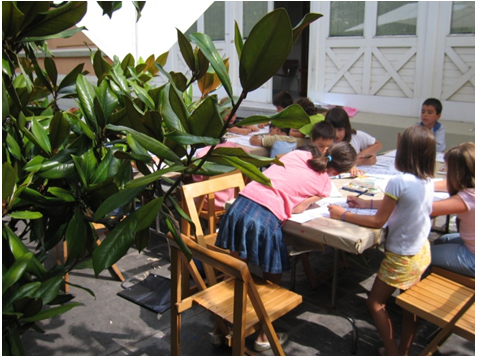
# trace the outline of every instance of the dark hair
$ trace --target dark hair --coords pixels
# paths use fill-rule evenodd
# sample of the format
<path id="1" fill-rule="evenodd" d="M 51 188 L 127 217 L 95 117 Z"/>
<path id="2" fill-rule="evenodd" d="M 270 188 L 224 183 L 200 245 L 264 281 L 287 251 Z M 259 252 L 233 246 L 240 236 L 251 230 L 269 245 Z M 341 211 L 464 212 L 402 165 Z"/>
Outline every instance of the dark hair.
<path id="1" fill-rule="evenodd" d="M 285 91 L 281 91 L 273 97 L 273 101 L 272 102 L 274 106 L 279 106 L 283 108 L 285 108 L 293 104 L 293 98 L 290 93 L 289 93 Z"/>
<path id="2" fill-rule="evenodd" d="M 299 98 L 295 103 L 301 106 L 308 115 L 314 115 L 318 113 L 318 109 L 315 107 L 314 103 L 307 98 Z"/>
<path id="3" fill-rule="evenodd" d="M 326 121 L 322 121 L 317 123 L 313 126 L 311 137 L 313 141 L 314 141 L 320 138 L 330 139 L 334 139 L 335 137 L 335 130 L 331 123 Z"/>
<path id="4" fill-rule="evenodd" d="M 291 128 L 282 128 L 272 124 L 270 124 L 268 129 L 279 128 L 280 131 L 286 133 L 287 137 L 289 135 L 290 129 Z"/>
<path id="5" fill-rule="evenodd" d="M 444 159 L 446 163 L 447 171 L 447 189 L 450 195 L 455 195 L 460 191 L 469 188 L 475 188 L 475 143 L 471 142 L 465 142 L 448 150 L 444 155 Z"/>
<path id="6" fill-rule="evenodd" d="M 357 154 L 355 150 L 349 143 L 345 142 L 338 142 L 329 147 L 327 151 L 324 156 L 315 156 L 307 161 L 308 165 L 315 171 L 320 173 L 325 172 L 327 168 L 331 168 L 335 170 L 339 173 L 347 172 L 356 165 Z"/>
<path id="7" fill-rule="evenodd" d="M 336 107 L 331 109 L 326 113 L 325 120 L 331 123 L 335 129 L 345 129 L 345 136 L 342 140 L 346 142 L 351 142 L 352 134 L 356 132 L 351 126 L 348 114 L 342 107 Z"/>
<path id="8" fill-rule="evenodd" d="M 431 106 L 432 106 L 435 108 L 436 112 L 436 114 L 441 114 L 442 110 L 442 104 L 439 99 L 433 98 L 429 98 L 425 100 L 422 105 Z"/>
<path id="9" fill-rule="evenodd" d="M 410 173 L 421 179 L 425 179 L 434 176 L 436 155 L 436 141 L 431 131 L 424 127 L 419 125 L 413 125 L 405 130 L 402 135 L 401 139 L 398 144 L 395 162 L 396 169 L 402 172 Z"/>

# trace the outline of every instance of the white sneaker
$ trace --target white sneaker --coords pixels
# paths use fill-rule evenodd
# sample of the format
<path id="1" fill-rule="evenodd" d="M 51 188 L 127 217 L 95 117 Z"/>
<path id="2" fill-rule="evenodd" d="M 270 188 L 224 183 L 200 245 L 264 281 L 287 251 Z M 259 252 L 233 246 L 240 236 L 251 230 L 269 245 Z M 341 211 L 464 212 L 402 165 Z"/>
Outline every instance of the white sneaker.
<path id="1" fill-rule="evenodd" d="M 261 342 L 255 341 L 254 346 L 255 351 L 260 352 L 265 351 L 269 349 L 271 349 L 271 345 L 268 341 L 266 342 Z M 280 345 L 282 345 L 288 340 L 288 336 L 287 333 L 277 333 Z"/>

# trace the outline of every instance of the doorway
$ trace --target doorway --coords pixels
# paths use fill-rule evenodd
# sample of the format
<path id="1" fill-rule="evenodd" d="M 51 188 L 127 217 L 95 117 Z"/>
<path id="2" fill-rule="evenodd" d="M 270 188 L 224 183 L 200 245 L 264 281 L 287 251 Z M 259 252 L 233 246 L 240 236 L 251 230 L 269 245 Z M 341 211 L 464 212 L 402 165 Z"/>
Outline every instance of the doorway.
<path id="1" fill-rule="evenodd" d="M 306 27 L 293 47 L 287 59 L 284 63 L 281 69 L 273 78 L 273 96 L 283 90 L 288 91 L 293 97 L 294 101 L 301 97 L 307 97 L 307 76 L 308 64 L 309 42 L 309 27 Z M 304 16 L 304 15 L 310 11 L 310 2 L 306 1 L 274 1 L 274 8 L 284 8 L 289 14 L 292 27 L 296 26 Z"/>

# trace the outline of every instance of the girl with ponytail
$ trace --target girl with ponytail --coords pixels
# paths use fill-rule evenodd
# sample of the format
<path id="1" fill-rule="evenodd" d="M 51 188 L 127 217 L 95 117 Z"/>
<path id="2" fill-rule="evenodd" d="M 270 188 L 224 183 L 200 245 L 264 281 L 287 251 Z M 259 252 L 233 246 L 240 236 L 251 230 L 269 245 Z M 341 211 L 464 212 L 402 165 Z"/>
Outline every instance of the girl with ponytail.
<path id="1" fill-rule="evenodd" d="M 242 259 L 247 259 L 251 264 L 261 267 L 265 279 L 278 284 L 280 283 L 282 271 L 290 269 L 287 250 L 282 236 L 281 225 L 295 213 L 301 213 L 313 203 L 331 194 L 331 182 L 330 177 L 350 170 L 356 163 L 356 153 L 352 146 L 346 142 L 334 143 L 326 152 L 324 156 L 314 156 L 309 152 L 296 150 L 285 155 L 279 159 L 284 165 L 273 165 L 263 173 L 271 180 L 272 188 L 255 182 L 249 183 L 240 193 L 238 197 L 227 211 L 221 221 L 216 243 L 217 246 L 230 250 Z"/>

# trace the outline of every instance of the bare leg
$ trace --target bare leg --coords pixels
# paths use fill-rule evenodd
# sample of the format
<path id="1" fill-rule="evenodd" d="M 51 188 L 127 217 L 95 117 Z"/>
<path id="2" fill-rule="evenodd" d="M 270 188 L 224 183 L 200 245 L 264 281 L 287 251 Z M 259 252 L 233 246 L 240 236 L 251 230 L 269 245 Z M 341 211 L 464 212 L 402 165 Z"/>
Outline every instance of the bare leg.
<path id="1" fill-rule="evenodd" d="M 388 285 L 382 281 L 377 277 L 367 300 L 367 304 L 385 347 L 386 355 L 397 356 L 399 353 L 396 342 L 394 329 L 389 315 L 386 310 L 386 300 L 392 295 L 396 288 Z"/>

